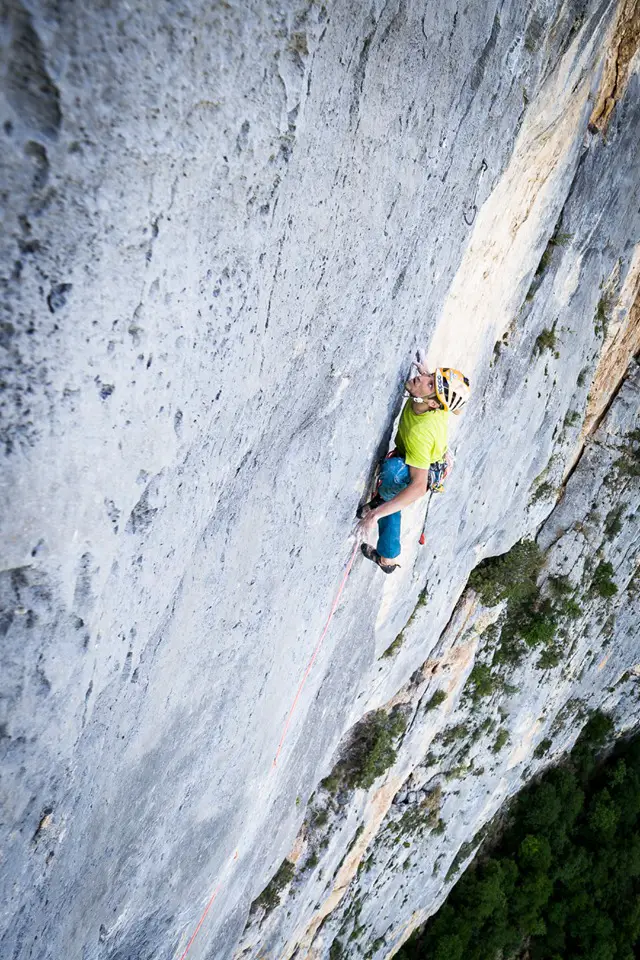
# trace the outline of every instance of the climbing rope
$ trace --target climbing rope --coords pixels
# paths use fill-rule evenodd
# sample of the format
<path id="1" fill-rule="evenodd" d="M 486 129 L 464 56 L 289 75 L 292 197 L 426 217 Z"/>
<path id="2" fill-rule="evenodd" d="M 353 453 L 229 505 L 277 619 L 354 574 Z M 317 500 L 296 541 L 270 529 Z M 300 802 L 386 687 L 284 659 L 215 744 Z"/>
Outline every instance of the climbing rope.
<path id="1" fill-rule="evenodd" d="M 357 539 L 353 552 L 345 570 L 343 578 L 337 593 L 320 638 L 304 673 L 290 709 L 285 724 L 283 731 L 273 762 L 273 767 L 277 766 L 277 762 L 279 757 L 290 725 L 291 719 L 297 705 L 300 696 L 317 657 L 336 610 L 349 575 L 358 550 L 359 542 Z"/>
<path id="2" fill-rule="evenodd" d="M 358 536 L 353 551 L 345 569 L 344 574 L 319 640 L 307 665 L 288 713 L 284 727 L 272 765 L 270 773 L 277 768 L 277 762 L 281 753 L 295 710 L 304 687 L 319 653 L 338 605 L 358 551 L 360 539 Z M 207 915 L 215 900 L 223 883 L 219 882 L 211 896 L 179 960 L 185 960 L 205 920 Z M 236 851 L 232 859 L 238 860 L 238 852 Z"/>
<path id="3" fill-rule="evenodd" d="M 185 960 L 186 957 L 207 915 L 217 896 L 222 884 L 218 884 L 211 897 L 191 937 L 188 942 L 186 947 L 179 960 Z"/>

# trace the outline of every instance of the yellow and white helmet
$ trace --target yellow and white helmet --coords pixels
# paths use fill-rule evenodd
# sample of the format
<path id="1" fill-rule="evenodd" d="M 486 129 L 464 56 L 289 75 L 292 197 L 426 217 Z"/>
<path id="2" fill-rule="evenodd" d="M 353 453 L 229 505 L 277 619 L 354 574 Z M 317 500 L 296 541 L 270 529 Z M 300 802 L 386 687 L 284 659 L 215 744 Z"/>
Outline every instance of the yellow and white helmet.
<path id="1" fill-rule="evenodd" d="M 470 387 L 469 380 L 459 371 L 452 368 L 436 368 L 434 372 L 436 395 L 443 408 L 457 415 L 461 413 L 463 407 L 470 395 Z"/>

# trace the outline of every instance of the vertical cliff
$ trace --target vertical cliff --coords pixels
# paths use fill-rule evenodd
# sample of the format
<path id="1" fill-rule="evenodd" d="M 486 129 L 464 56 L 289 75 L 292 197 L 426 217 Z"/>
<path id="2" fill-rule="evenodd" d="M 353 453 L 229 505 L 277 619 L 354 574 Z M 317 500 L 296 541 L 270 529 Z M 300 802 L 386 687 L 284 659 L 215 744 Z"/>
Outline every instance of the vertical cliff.
<path id="1" fill-rule="evenodd" d="M 591 707 L 611 709 L 621 732 L 637 723 L 635 632 L 638 486 L 639 99 L 637 3 L 552 0 L 535 4 L 375 2 L 131 5 L 10 2 L 0 10 L 1 266 L 2 603 L 0 953 L 8 958 L 150 960 L 189 958 L 387 956 L 440 902 L 483 826 L 530 775 L 570 746 Z M 427 546 L 417 548 L 424 503 L 405 512 L 402 569 L 389 578 L 357 560 L 272 766 L 298 686 L 317 644 L 352 552 L 353 513 L 389 436 L 408 362 L 417 345 L 472 377 L 473 399 L 453 428 L 454 474 L 430 510 Z M 536 536 L 541 556 L 535 587 L 558 608 L 552 639 L 526 649 L 518 662 L 494 663 L 508 610 L 466 587 L 478 563 Z M 390 762 L 378 777 L 346 775 L 350 745 L 383 738 Z M 249 911 L 274 874 L 276 887 Z"/>

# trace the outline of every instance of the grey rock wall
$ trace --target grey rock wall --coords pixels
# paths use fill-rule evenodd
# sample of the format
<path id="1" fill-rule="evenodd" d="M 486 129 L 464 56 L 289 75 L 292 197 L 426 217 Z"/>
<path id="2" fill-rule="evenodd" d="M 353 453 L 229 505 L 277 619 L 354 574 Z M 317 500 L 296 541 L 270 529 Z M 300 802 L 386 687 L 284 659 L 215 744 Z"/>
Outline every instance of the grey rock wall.
<path id="1" fill-rule="evenodd" d="M 245 930 L 250 904 L 292 848 L 308 803 L 345 733 L 368 711 L 389 703 L 429 659 L 457 655 L 454 612 L 473 566 L 528 534 L 562 538 L 593 501 L 608 461 L 594 458 L 589 493 L 567 494 L 553 513 L 555 493 L 581 450 L 580 430 L 592 377 L 609 346 L 599 307 L 606 290 L 606 320 L 632 332 L 638 237 L 638 58 L 632 59 L 605 134 L 588 131 L 618 13 L 609 3 L 457 4 L 379 3 L 87 5 L 9 1 L 0 10 L 2 186 L 0 365 L 2 602 L 0 954 L 9 958 L 144 960 L 181 957 L 205 908 L 216 894 L 188 956 L 230 958 L 238 948 L 276 957 L 293 954 L 298 941 L 324 957 L 354 899 L 347 863 L 337 893 L 324 887 L 362 822 L 352 859 L 371 842 L 380 889 L 366 891 L 371 919 L 352 949 L 386 952 L 445 895 L 442 877 L 400 908 L 395 862 L 380 870 L 378 830 L 434 730 L 430 715 L 400 749 L 402 772 L 351 800 L 322 862 L 294 885 L 303 892 Z M 402 570 L 389 579 L 358 561 L 293 716 L 276 770 L 272 765 L 291 703 L 322 630 L 353 547 L 352 515 L 389 436 L 409 358 L 417 344 L 470 373 L 475 395 L 452 435 L 458 461 L 446 494 L 431 506 L 428 546 L 416 547 L 424 504 L 406 512 Z M 521 781 L 536 740 L 522 732 L 539 705 L 538 673 L 528 670 L 509 730 L 520 757 L 498 783 L 497 769 L 445 801 L 448 824 L 468 801 L 469 813 L 437 841 L 443 869 Z M 550 713 L 573 698 L 608 704 L 604 675 L 577 677 L 549 674 Z M 618 620 L 628 628 L 636 614 L 625 587 L 633 564 L 633 537 L 627 533 Z M 482 645 L 481 629 L 454 673 L 443 724 Z M 377 659 L 405 625 L 425 587 L 429 598 L 395 658 Z M 619 727 L 636 722 L 630 679 L 615 698 Z M 558 756 L 577 734 L 577 719 L 553 745 Z M 629 642 L 621 643 L 615 669 L 634 666 Z M 548 266 L 536 273 L 553 232 L 571 236 L 551 247 Z M 630 379 L 622 417 L 626 430 L 634 402 Z M 557 337 L 553 350 L 535 348 L 547 328 Z M 321 916 L 338 908 L 317 938 Z"/>

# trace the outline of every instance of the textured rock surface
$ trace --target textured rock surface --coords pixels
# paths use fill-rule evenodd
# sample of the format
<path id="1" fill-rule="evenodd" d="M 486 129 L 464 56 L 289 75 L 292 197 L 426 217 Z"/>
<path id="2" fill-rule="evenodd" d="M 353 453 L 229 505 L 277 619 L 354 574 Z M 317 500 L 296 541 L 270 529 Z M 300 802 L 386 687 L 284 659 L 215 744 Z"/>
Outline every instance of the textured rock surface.
<path id="1" fill-rule="evenodd" d="M 464 10 L 454 3 L 290 4 L 71 5 L 11 3 L 0 9 L 2 192 L 1 267 L 2 595 L 0 955 L 9 958 L 178 958 L 213 892 L 217 895 L 189 957 L 287 956 L 304 943 L 313 956 L 326 956 L 354 904 L 362 903 L 350 952 L 384 956 L 443 899 L 450 863 L 524 778 L 573 743 L 580 717 L 557 718 L 571 701 L 613 708 L 621 729 L 637 720 L 633 689 L 635 602 L 632 589 L 638 478 L 612 468 L 636 420 L 638 387 L 635 366 L 580 460 L 591 380 L 600 369 L 586 427 L 603 414 L 637 346 L 639 112 L 637 38 L 608 3 L 477 4 Z M 578 579 L 588 552 L 612 558 L 619 593 L 609 606 L 594 602 L 572 632 L 572 653 L 550 673 L 523 664 L 503 707 L 510 744 L 494 757 L 484 739 L 469 749 L 477 773 L 453 776 L 457 743 L 424 768 L 431 739 L 469 713 L 459 696 L 476 657 L 489 656 L 484 627 L 497 616 L 463 592 L 471 568 L 541 526 L 550 569 Z M 447 491 L 431 508 L 428 546 L 417 551 L 424 504 L 406 513 L 402 571 L 390 578 L 357 563 L 291 724 L 277 770 L 271 766 L 300 677 L 316 644 L 350 553 L 352 514 L 389 433 L 408 359 L 418 343 L 473 377 L 474 399 L 453 431 L 458 462 Z M 289 852 L 302 865 L 310 859 L 304 809 L 344 735 L 364 714 L 398 699 L 415 713 L 388 778 L 343 799 L 315 868 L 297 872 L 283 906 L 246 924 L 249 906 Z M 440 784 L 445 833 L 409 840 L 418 855 L 403 871 L 388 826 L 400 813 L 393 797 Z M 624 493 L 625 523 L 614 540 L 602 539 L 606 517 Z M 395 657 L 377 659 L 404 626 L 424 589 L 428 592 Z M 553 746 L 544 761 L 531 758 L 556 718 Z M 624 78 L 613 91 L 607 79 L 624 46 Z M 442 687 L 449 698 L 423 715 L 421 701 Z M 607 119 L 587 124 L 604 95 Z M 558 507 L 555 492 L 577 461 Z"/>

